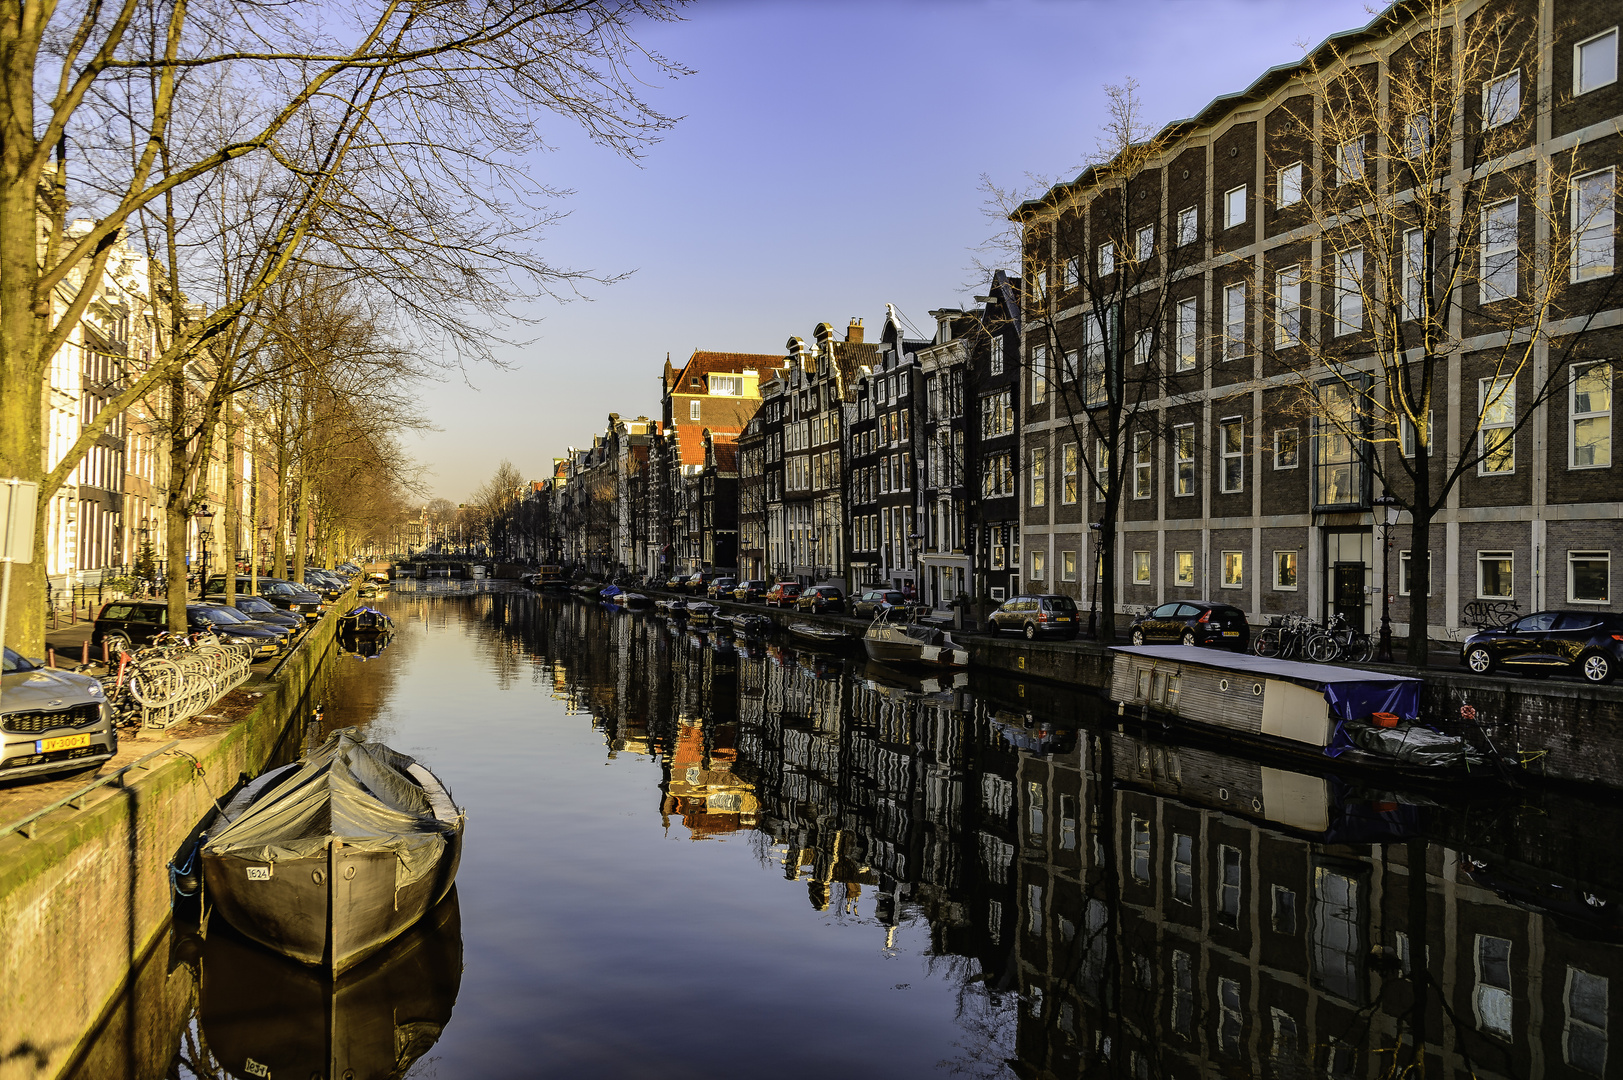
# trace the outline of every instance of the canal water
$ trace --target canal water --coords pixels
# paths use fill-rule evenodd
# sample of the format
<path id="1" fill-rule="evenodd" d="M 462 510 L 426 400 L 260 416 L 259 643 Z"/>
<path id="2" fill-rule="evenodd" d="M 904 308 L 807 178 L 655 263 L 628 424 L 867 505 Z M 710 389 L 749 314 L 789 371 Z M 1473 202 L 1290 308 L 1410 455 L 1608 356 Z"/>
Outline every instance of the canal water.
<path id="1" fill-rule="evenodd" d="M 458 888 L 424 925 L 334 987 L 211 926 L 205 938 L 179 919 L 83 1057 L 77 1076 L 183 1077 L 822 1077 L 1247 1076 L 1370 1078 L 1394 1075 L 1424 1046 L 1426 1076 L 1599 1077 L 1623 1073 L 1609 1038 L 1623 1020 L 1623 870 L 1615 854 L 1623 810 L 1600 800 L 1501 790 L 1485 781 L 1420 792 L 1257 760 L 1129 724 L 1091 695 L 982 674 L 926 682 L 864 661 L 695 632 L 653 616 L 491 583 L 406 583 L 384 603 L 399 631 L 378 656 L 336 659 L 311 740 L 350 723 L 433 767 L 468 811 Z"/>

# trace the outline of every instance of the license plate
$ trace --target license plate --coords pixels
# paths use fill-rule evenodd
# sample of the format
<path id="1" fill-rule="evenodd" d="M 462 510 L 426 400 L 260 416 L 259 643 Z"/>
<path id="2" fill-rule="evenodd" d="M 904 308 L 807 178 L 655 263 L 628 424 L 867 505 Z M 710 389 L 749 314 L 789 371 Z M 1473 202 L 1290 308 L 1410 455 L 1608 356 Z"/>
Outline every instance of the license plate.
<path id="1" fill-rule="evenodd" d="M 1239 637 L 1239 631 L 1224 631 L 1222 636 L 1229 637 Z"/>
<path id="2" fill-rule="evenodd" d="M 90 743 L 90 734 L 80 734 L 71 736 L 64 736 L 36 741 L 36 753 L 46 753 L 63 750 L 88 747 Z"/>

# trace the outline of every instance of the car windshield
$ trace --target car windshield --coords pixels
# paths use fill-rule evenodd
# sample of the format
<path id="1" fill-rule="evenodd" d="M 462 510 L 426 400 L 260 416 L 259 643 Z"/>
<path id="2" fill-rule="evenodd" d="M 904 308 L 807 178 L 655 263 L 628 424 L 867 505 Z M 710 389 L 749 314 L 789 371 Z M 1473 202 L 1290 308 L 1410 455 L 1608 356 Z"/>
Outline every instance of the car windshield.
<path id="1" fill-rule="evenodd" d="M 9 648 L 5 648 L 3 655 L 3 674 L 10 674 L 35 670 L 35 667 L 20 655 Z"/>
<path id="2" fill-rule="evenodd" d="M 245 612 L 274 613 L 276 609 L 266 601 L 257 597 L 239 597 L 237 601 L 237 606 L 240 610 Z"/>
<path id="3" fill-rule="evenodd" d="M 195 606 L 190 609 L 190 613 L 195 616 L 201 621 L 219 625 L 241 624 L 250 620 L 232 609 L 223 607 Z"/>

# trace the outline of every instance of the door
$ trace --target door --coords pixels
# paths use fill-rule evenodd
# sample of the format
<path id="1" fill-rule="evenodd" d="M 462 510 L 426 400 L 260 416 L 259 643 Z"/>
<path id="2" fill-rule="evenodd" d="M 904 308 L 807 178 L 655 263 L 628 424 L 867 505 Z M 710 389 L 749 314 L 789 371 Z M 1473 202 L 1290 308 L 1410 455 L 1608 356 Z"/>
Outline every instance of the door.
<path id="1" fill-rule="evenodd" d="M 1552 612 L 1543 612 L 1524 617 L 1511 624 L 1503 635 L 1493 642 L 1496 659 L 1502 663 L 1524 663 L 1529 665 L 1556 664 L 1565 662 L 1550 655 L 1556 614 Z"/>
<path id="2" fill-rule="evenodd" d="M 1367 630 L 1365 623 L 1365 584 L 1366 566 L 1360 563 L 1336 562 L 1332 571 L 1331 603 L 1333 613 L 1340 614 L 1353 629 L 1362 632 Z"/>

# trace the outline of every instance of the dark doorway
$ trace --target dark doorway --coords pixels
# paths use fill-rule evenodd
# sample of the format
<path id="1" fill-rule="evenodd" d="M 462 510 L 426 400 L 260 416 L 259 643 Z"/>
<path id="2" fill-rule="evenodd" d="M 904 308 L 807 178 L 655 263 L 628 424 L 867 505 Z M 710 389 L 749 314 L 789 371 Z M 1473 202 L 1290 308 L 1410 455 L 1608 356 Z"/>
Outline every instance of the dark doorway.
<path id="1" fill-rule="evenodd" d="M 1343 616 L 1354 629 L 1363 632 L 1367 631 L 1365 624 L 1365 589 L 1366 567 L 1363 563 L 1336 562 L 1333 568 L 1331 595 L 1332 611 Z"/>

